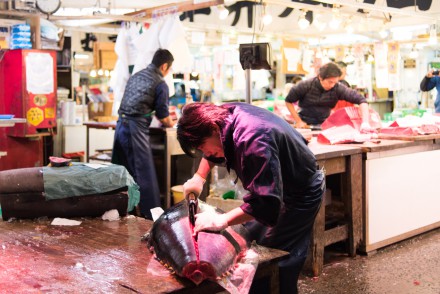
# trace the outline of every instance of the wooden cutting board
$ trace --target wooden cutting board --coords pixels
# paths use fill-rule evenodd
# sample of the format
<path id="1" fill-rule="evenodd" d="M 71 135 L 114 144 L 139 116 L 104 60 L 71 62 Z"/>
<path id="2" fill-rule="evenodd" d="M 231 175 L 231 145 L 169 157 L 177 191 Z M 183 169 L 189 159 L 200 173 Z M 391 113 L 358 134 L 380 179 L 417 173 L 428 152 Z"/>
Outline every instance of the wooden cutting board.
<path id="1" fill-rule="evenodd" d="M 401 135 L 385 134 L 379 133 L 378 135 L 380 139 L 395 140 L 415 141 L 426 140 L 431 140 L 440 139 L 440 134 L 419 135 Z"/>

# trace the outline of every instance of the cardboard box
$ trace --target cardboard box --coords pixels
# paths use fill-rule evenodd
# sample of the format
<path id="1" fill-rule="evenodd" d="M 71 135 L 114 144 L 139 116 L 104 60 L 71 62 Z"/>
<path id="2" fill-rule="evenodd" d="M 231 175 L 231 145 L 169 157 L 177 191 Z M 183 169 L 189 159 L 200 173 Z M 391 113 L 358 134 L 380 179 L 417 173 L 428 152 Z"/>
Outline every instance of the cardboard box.
<path id="1" fill-rule="evenodd" d="M 91 101 L 88 105 L 88 116 L 89 120 L 94 120 L 95 117 L 111 117 L 112 115 L 113 102 L 102 102 L 96 103 Z"/>
<path id="2" fill-rule="evenodd" d="M 243 200 L 233 199 L 221 199 L 223 198 L 216 196 L 210 195 L 206 198 L 206 202 L 210 205 L 214 206 L 224 211 L 225 212 L 227 212 L 235 208 L 240 206 L 244 203 Z"/>

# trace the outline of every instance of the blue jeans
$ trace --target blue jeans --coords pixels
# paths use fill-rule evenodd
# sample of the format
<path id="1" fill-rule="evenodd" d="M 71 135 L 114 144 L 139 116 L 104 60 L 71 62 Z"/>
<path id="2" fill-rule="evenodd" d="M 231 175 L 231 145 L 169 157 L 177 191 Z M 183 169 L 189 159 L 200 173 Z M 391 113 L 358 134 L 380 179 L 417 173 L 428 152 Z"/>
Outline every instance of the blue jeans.
<path id="1" fill-rule="evenodd" d="M 141 214 L 146 217 L 151 219 L 151 214 L 150 209 L 160 206 L 160 192 L 150 144 L 149 129 L 149 122 L 146 118 L 140 117 L 121 118 L 120 116 L 116 126 L 112 158 L 112 163 L 119 164 L 125 166 L 140 188 L 140 201 L 139 206 Z"/>

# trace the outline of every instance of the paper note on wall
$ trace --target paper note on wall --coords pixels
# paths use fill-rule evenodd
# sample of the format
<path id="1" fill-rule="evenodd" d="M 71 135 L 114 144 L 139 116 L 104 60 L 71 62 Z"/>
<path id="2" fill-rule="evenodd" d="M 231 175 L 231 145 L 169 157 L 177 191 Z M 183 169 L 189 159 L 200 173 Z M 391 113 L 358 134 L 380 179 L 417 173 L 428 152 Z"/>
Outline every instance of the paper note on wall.
<path id="1" fill-rule="evenodd" d="M 388 62 L 387 64 L 388 58 L 387 59 L 388 50 L 388 46 L 384 43 L 375 43 L 374 46 L 375 67 L 376 87 L 379 88 L 388 88 Z"/>
<path id="2" fill-rule="evenodd" d="M 52 57 L 49 53 L 31 52 L 26 57 L 26 81 L 27 91 L 34 94 L 49 94 L 54 92 L 54 61 Z"/>
<path id="3" fill-rule="evenodd" d="M 293 71 L 293 72 L 297 71 L 298 67 L 298 62 L 299 64 L 301 55 L 299 50 L 295 48 L 284 48 L 284 52 L 285 58 L 287 61 L 287 71 Z"/>

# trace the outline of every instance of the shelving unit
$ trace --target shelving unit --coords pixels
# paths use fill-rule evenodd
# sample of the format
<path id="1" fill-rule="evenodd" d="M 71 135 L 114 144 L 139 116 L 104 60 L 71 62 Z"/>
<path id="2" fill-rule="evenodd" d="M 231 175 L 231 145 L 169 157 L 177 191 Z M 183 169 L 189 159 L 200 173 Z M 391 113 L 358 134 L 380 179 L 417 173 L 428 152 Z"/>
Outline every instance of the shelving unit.
<path id="1" fill-rule="evenodd" d="M 16 124 L 14 123 L 25 123 L 26 121 L 26 119 L 22 118 L 14 118 L 10 119 L 0 119 L 0 127 L 12 127 Z M 7 152 L 5 151 L 0 151 L 0 158 L 7 155 Z"/>
<path id="2" fill-rule="evenodd" d="M 58 87 L 62 87 L 69 90 L 69 96 L 67 97 L 73 98 L 72 78 L 71 57 L 71 37 L 64 37 L 64 42 L 63 47 L 61 51 L 57 51 L 57 83 Z"/>

